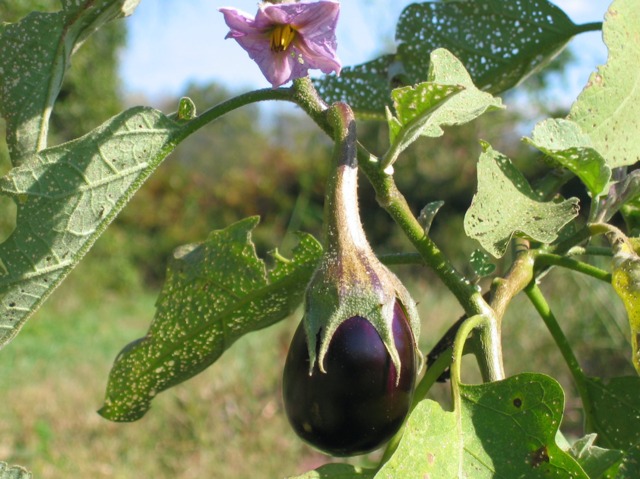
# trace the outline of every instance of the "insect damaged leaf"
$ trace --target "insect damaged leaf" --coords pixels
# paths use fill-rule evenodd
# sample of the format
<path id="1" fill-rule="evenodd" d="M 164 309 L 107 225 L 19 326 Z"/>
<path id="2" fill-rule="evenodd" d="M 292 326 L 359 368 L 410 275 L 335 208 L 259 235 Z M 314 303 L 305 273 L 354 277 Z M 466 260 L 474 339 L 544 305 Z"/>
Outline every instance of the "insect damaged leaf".
<path id="1" fill-rule="evenodd" d="M 115 421 L 134 421 L 142 417 L 150 407 L 152 399 L 159 393 L 199 373 L 213 363 L 239 338 L 245 334 L 268 326 L 289 316 L 301 301 L 308 282 L 322 253 L 321 245 L 310 235 L 302 234 L 291 261 L 274 254 L 275 266 L 268 272 L 263 261 L 257 257 L 250 234 L 259 221 L 258 217 L 250 217 L 221 230 L 213 231 L 204 243 L 187 245 L 177 249 L 167 271 L 167 278 L 158 300 L 156 313 L 146 336 L 126 346 L 116 359 L 109 377 L 104 405 L 99 413 L 106 418 Z"/>
<path id="2" fill-rule="evenodd" d="M 578 214 L 578 199 L 573 198 L 559 202 L 541 202 L 525 178 L 515 167 L 507 157 L 492 149 L 488 143 L 482 142 L 483 150 L 478 163 L 478 189 L 464 218 L 464 228 L 468 236 L 477 240 L 492 256 L 501 257 L 505 253 L 509 242 L 514 234 L 521 234 L 536 241 L 551 243 L 557 238 L 560 230 Z"/>
<path id="3" fill-rule="evenodd" d="M 578 124 L 591 139 L 595 148 L 604 158 L 610 168 L 634 164 L 640 160 L 640 144 L 635 133 L 640 130 L 640 45 L 638 39 L 640 35 L 640 11 L 636 0 L 616 0 L 611 5 L 605 17 L 603 28 L 604 41 L 608 48 L 608 62 L 592 74 L 586 86 L 572 106 L 568 118 Z"/>
<path id="4" fill-rule="evenodd" d="M 409 418 L 396 452 L 377 474 L 375 479 L 390 479 L 400 477 L 428 477 L 432 479 L 448 479 L 452 477 L 467 477 L 477 479 L 524 477 L 528 478 L 569 477 L 576 479 L 589 479 L 574 459 L 557 445 L 555 439 L 563 415 L 564 395 L 561 387 L 554 379 L 541 374 L 525 373 L 499 381 L 478 385 L 460 385 L 461 407 L 460 411 L 446 412 L 434 401 L 424 400 L 419 403 Z"/>

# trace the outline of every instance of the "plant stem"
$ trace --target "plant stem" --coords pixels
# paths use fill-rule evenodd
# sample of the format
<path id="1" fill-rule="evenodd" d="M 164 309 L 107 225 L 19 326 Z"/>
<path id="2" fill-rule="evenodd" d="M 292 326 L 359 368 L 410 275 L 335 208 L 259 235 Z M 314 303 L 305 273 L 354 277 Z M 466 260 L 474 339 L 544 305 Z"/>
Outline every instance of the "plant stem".
<path id="1" fill-rule="evenodd" d="M 590 22 L 592 23 L 580 24 L 582 25 L 577 25 L 577 33 L 582 33 L 594 31 L 601 31 L 603 26 L 603 22 Z"/>
<path id="2" fill-rule="evenodd" d="M 611 283 L 611 274 L 599 268 L 587 263 L 571 258 L 564 256 L 548 253 L 543 253 L 541 252 L 536 255 L 535 260 L 536 266 L 544 267 L 551 266 L 560 266 L 588 275 L 605 282 Z"/>
<path id="3" fill-rule="evenodd" d="M 525 289 L 525 293 L 545 323 L 564 359 L 570 371 L 582 401 L 587 423 L 591 415 L 591 403 L 587 384 L 586 377 L 573 351 L 568 340 L 561 329 L 542 292 L 535 282 L 532 281 Z"/>
<path id="4" fill-rule="evenodd" d="M 291 89 L 287 88 L 281 88 L 277 89 L 264 89 L 248 92 L 232 98 L 210 108 L 200 115 L 184 124 L 180 140 L 227 113 L 246 105 L 257 102 L 270 100 L 291 101 L 293 95 Z"/>
<path id="5" fill-rule="evenodd" d="M 378 202 L 395 221 L 412 243 L 427 265 L 429 265 L 455 296 L 469 316 L 487 313 L 489 308 L 482 296 L 468 280 L 459 272 L 455 269 L 448 259 L 426 233 L 412 212 L 404 197 L 398 189 L 392 176 L 384 172 L 378 159 L 363 147 L 358 144 L 358 162 L 359 166 L 374 188 Z M 333 133 L 325 114 L 327 106 L 319 96 L 309 78 L 301 78 L 294 82 L 294 92 L 292 100 L 305 111 L 322 130 L 333 137 Z"/>

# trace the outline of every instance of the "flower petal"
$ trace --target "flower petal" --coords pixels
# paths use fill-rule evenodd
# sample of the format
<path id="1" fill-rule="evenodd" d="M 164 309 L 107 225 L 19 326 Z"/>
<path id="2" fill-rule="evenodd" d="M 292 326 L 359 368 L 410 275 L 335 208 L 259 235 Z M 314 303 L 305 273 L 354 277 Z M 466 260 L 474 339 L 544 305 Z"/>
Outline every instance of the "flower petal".
<path id="1" fill-rule="evenodd" d="M 319 69 L 325 73 L 340 72 L 341 65 L 336 53 L 336 45 L 335 30 L 339 13 L 339 3 L 334 0 L 319 0 L 321 1 L 278 4 L 261 4 L 255 19 L 245 13 L 234 8 L 220 8 L 230 29 L 226 37 L 235 39 L 257 64 L 269 82 L 275 88 L 295 78 L 306 76 L 310 68 Z M 292 25 L 296 33 L 293 42 L 284 52 L 275 52 L 271 50 L 271 33 L 275 25 Z"/>

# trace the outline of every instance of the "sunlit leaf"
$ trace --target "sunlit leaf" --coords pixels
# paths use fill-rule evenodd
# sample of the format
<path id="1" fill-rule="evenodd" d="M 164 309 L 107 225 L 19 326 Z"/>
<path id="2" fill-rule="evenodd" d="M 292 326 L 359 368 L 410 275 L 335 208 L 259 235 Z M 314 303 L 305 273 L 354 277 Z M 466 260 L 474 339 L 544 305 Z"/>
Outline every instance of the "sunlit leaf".
<path id="1" fill-rule="evenodd" d="M 267 272 L 264 262 L 257 257 L 250 235 L 259 220 L 256 216 L 236 223 L 225 229 L 212 232 L 204 243 L 182 246 L 175 253 L 159 298 L 155 317 L 146 336 L 135 341 L 125 348 L 115 360 L 108 382 L 104 406 L 99 413 L 112 421 L 133 421 L 142 417 L 148 410 L 152 400 L 158 393 L 199 373 L 219 358 L 222 353 L 244 334 L 266 327 L 289 316 L 297 307 L 323 249 L 311 235 L 301 235 L 292 260 L 285 260 L 277 254 L 275 267 Z"/>
<path id="2" fill-rule="evenodd" d="M 375 477 L 381 479 L 408 477 L 439 479 L 466 477 L 477 479 L 510 478 L 525 478 L 571 477 L 575 479 L 589 479 L 577 462 L 556 444 L 555 437 L 562 419 L 564 403 L 564 394 L 559 384 L 551 378 L 542 374 L 525 373 L 501 381 L 479 385 L 460 385 L 462 411 L 446 412 L 434 401 L 423 400 L 411 414 L 396 452 Z"/>
<path id="3" fill-rule="evenodd" d="M 605 17 L 603 28 L 604 41 L 608 48 L 608 62 L 592 74 L 586 87 L 572 106 L 569 116 L 591 139 L 594 146 L 611 168 L 633 164 L 640 160 L 640 145 L 634 132 L 640 131 L 640 51 L 640 9 L 636 0 L 616 0 L 611 5 Z"/>
<path id="4" fill-rule="evenodd" d="M 0 348 L 12 339 L 29 317 L 78 262 L 141 184 L 171 151 L 182 134 L 181 127 L 157 110 L 139 107 L 125 111 L 80 139 L 43 150 L 26 158 L 22 165 L 13 169 L 0 180 L 0 192 L 11 197 L 17 205 L 17 222 L 15 230 L 0 246 Z"/>
<path id="5" fill-rule="evenodd" d="M 389 126 L 391 147 L 384 160 L 385 164 L 392 164 L 400 153 L 420 136 L 437 137 L 443 134 L 443 127 L 464 124 L 473 120 L 488 110 L 502 108 L 501 100 L 477 89 L 461 62 L 445 49 L 439 49 L 431 53 L 431 65 L 426 82 L 410 87 L 398 88 L 392 91 L 393 104 L 395 116 L 388 109 L 387 118 Z"/>
<path id="6" fill-rule="evenodd" d="M 399 42 L 398 59 L 404 67 L 404 72 L 411 83 L 420 81 L 427 76 L 430 67 L 428 53 L 439 48 L 446 48 L 462 61 L 477 87 L 493 93 L 498 93 L 514 86 L 529 74 L 543 66 L 557 54 L 574 35 L 582 31 L 581 27 L 574 25 L 563 11 L 546 0 L 514 1 L 510 0 L 458 1 L 413 3 L 404 10 L 399 20 L 396 37 Z"/>
<path id="7" fill-rule="evenodd" d="M 404 428 L 403 436 L 397 449 L 394 454 L 375 476 L 375 479 L 392 479 L 404 477 L 428 477 L 432 479 L 447 479 L 457 477 L 461 468 L 463 456 L 459 451 L 462 444 L 460 434 L 456 426 L 456 414 L 449 412 L 445 412 L 437 402 L 430 400 L 423 400 L 413 410 Z"/>
<path id="8" fill-rule="evenodd" d="M 640 258 L 635 252 L 630 245 L 625 243 L 615 244 L 614 251 L 612 274 L 612 284 L 615 291 L 622 300 L 626 310 L 630 327 L 632 351 L 631 358 L 636 371 L 640 374 Z"/>
<path id="9" fill-rule="evenodd" d="M 389 54 L 359 65 L 343 67 L 340 76 L 328 75 L 313 81 L 322 96 L 328 103 L 344 101 L 350 104 L 358 116 L 384 118 L 384 108 L 390 106 L 390 93 L 393 88 L 412 85 L 428 81 L 430 62 L 429 54 L 436 49 L 445 48 L 462 61 L 478 88 L 495 93 L 511 88 L 528 75 L 547 64 L 565 45 L 573 35 L 597 26 L 575 26 L 560 9 L 546 0 L 515 1 L 509 0 L 488 0 L 481 2 L 465 0 L 452 2 L 426 2 L 410 4 L 400 16 L 395 38 L 400 42 L 397 53 Z"/>
<path id="10" fill-rule="evenodd" d="M 10 466 L 4 462 L 0 462 L 0 479 L 32 479 L 32 474 L 21 466 Z"/>
<path id="11" fill-rule="evenodd" d="M 461 87 L 453 85 L 442 85 L 430 82 L 417 84 L 413 87 L 406 87 L 394 90 L 392 94 L 396 116 L 387 110 L 387 119 L 389 127 L 391 147 L 386 154 L 383 161 L 388 165 L 393 164 L 401 152 L 429 129 L 430 121 L 439 107 L 451 96 L 460 91 Z"/>
<path id="12" fill-rule="evenodd" d="M 467 235 L 477 240 L 492 256 L 501 257 L 505 253 L 509 242 L 514 234 L 520 234 L 543 243 L 551 243 L 557 238 L 560 229 L 578 215 L 578 200 L 574 198 L 560 202 L 542 202 L 524 177 L 515 167 L 507 157 L 492 149 L 490 145 L 483 142 L 483 150 L 478 165 L 478 190 L 465 216 L 464 225 Z"/>
<path id="13" fill-rule="evenodd" d="M 106 22 L 132 13 L 139 0 L 65 0 L 61 11 L 52 13 L 34 12 L 15 24 L 0 24 L 0 114 L 6 121 L 7 141 L 13 165 L 21 164 L 25 156 L 45 148 L 50 113 L 61 86 L 63 76 L 75 48 L 92 32 Z"/>
<path id="14" fill-rule="evenodd" d="M 317 469 L 298 476 L 291 476 L 287 479 L 374 479 L 374 471 L 361 468 L 352 465 L 339 463 L 329 463 L 331 464 L 326 464 Z"/>
<path id="15" fill-rule="evenodd" d="M 540 123 L 534 128 L 532 138 L 525 138 L 525 141 L 538 149 L 554 160 L 560 165 L 577 175 L 589 190 L 593 198 L 603 192 L 611 177 L 611 169 L 607 166 L 603 157 L 593 148 L 591 140 L 580 128 L 577 124 L 569 120 L 559 119 L 548 119 Z"/>

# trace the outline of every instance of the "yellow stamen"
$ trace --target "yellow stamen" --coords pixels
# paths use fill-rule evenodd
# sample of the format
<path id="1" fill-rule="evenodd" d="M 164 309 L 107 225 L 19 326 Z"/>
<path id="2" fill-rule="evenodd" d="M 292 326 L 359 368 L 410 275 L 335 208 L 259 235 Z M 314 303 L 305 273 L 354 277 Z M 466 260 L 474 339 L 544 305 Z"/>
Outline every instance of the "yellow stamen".
<path id="1" fill-rule="evenodd" d="M 296 32 L 288 23 L 283 25 L 276 25 L 273 29 L 271 33 L 271 39 L 270 43 L 271 51 L 276 52 L 281 52 L 286 50 L 289 46 L 295 37 Z"/>

